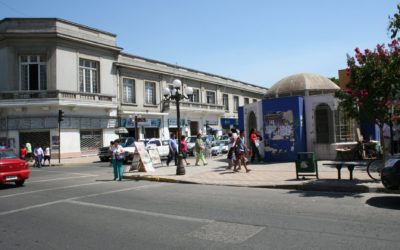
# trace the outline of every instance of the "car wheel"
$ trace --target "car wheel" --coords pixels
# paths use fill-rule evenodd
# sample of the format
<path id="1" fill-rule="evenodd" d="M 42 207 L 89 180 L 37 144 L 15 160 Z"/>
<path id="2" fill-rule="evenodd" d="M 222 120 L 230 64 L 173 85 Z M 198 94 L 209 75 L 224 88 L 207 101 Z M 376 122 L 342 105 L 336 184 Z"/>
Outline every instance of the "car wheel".
<path id="1" fill-rule="evenodd" d="M 22 180 L 16 181 L 15 180 L 15 184 L 19 187 L 23 186 L 25 181 L 25 179 Z"/>
<path id="2" fill-rule="evenodd" d="M 100 157 L 100 161 L 103 162 L 107 162 L 108 160 L 108 158 L 104 157 Z"/>

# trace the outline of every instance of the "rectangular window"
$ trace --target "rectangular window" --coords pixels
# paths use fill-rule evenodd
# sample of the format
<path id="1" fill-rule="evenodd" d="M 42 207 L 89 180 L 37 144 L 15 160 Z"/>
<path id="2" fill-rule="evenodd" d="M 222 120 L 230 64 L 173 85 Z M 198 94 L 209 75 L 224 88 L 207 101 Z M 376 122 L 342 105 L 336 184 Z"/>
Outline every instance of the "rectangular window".
<path id="1" fill-rule="evenodd" d="M 193 89 L 193 94 L 189 99 L 189 101 L 194 103 L 198 103 L 200 102 L 199 97 L 199 89 Z"/>
<path id="2" fill-rule="evenodd" d="M 257 99 L 253 99 L 253 103 L 258 101 L 257 100 Z"/>
<path id="3" fill-rule="evenodd" d="M 151 82 L 147 81 L 145 83 L 145 104 L 149 104 L 156 105 L 156 95 L 155 82 Z"/>
<path id="4" fill-rule="evenodd" d="M 345 112 L 340 108 L 334 113 L 335 115 L 335 122 L 336 142 L 346 142 L 353 141 L 357 138 L 355 138 L 354 124 L 354 120 L 353 120 L 347 116 Z"/>
<path id="5" fill-rule="evenodd" d="M 229 105 L 228 98 L 228 94 L 223 94 L 223 105 L 225 109 L 225 110 L 229 111 Z"/>
<path id="6" fill-rule="evenodd" d="M 45 58 L 44 56 L 36 55 L 25 55 L 20 57 L 20 90 L 47 90 L 47 70 Z"/>
<path id="7" fill-rule="evenodd" d="M 126 103 L 136 103 L 135 94 L 135 81 L 132 79 L 124 78 L 123 81 L 123 102 Z"/>
<path id="8" fill-rule="evenodd" d="M 99 82 L 98 78 L 99 70 L 99 63 L 95 61 L 84 59 L 80 59 L 79 62 L 79 78 L 80 90 L 81 92 L 90 93 L 99 93 Z"/>
<path id="9" fill-rule="evenodd" d="M 206 96 L 207 104 L 216 104 L 215 100 L 216 100 L 215 96 L 215 92 L 211 91 L 206 91 Z"/>
<path id="10" fill-rule="evenodd" d="M 234 112 L 237 112 L 238 111 L 239 103 L 239 96 L 235 96 L 233 97 L 234 103 Z"/>
<path id="11" fill-rule="evenodd" d="M 244 98 L 244 102 L 245 106 L 247 104 L 249 104 L 249 98 Z"/>

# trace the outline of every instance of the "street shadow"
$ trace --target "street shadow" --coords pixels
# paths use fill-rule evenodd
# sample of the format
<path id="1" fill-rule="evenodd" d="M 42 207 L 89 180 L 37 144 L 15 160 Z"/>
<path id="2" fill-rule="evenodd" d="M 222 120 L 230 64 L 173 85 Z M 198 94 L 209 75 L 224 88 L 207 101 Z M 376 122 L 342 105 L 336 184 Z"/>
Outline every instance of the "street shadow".
<path id="1" fill-rule="evenodd" d="M 19 188 L 18 186 L 13 183 L 2 183 L 4 184 L 0 184 L 0 190 L 10 189 Z"/>
<path id="2" fill-rule="evenodd" d="M 363 197 L 362 195 L 357 193 L 343 192 L 322 191 L 315 191 L 297 190 L 293 190 L 288 192 L 290 194 L 296 194 L 300 196 L 301 197 L 309 198 L 318 197 L 324 197 L 336 199 L 344 198 L 349 197 L 357 198 L 361 198 Z"/>
<path id="3" fill-rule="evenodd" d="M 237 174 L 231 170 L 229 171 L 219 173 L 220 175 L 231 174 Z"/>
<path id="4" fill-rule="evenodd" d="M 391 209 L 396 210 L 400 210 L 400 196 L 383 196 L 379 197 L 373 197 L 367 200 L 366 203 L 371 206 L 379 208 Z"/>
<path id="5" fill-rule="evenodd" d="M 359 198 L 363 196 L 359 193 L 364 193 L 369 192 L 369 187 L 363 184 L 370 181 L 354 180 L 342 180 L 326 179 L 322 180 L 321 179 L 306 183 L 298 186 L 296 191 L 291 192 L 296 193 L 304 197 L 312 197 L 321 196 L 325 197 L 336 198 L 352 197 Z"/>
<path id="6" fill-rule="evenodd" d="M 94 180 L 97 182 L 112 182 L 115 180 L 111 179 L 105 179 L 101 180 Z"/>

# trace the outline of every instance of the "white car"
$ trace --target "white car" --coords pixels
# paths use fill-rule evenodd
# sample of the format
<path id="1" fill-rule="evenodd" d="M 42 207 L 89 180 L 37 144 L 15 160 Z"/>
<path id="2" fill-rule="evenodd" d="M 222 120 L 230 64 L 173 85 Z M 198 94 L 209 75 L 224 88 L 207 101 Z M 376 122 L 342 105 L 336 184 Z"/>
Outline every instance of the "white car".
<path id="1" fill-rule="evenodd" d="M 211 149 L 211 155 L 215 156 L 220 154 L 224 154 L 228 152 L 228 145 L 229 141 L 227 140 L 221 140 L 216 142 L 216 146 L 213 146 Z"/>
<path id="2" fill-rule="evenodd" d="M 157 149 L 161 159 L 165 159 L 168 158 L 169 150 L 168 140 L 161 141 L 163 140 L 156 138 L 152 138 L 148 140 L 146 144 L 146 148 L 147 150 L 152 147 L 156 147 Z"/>
<path id="3" fill-rule="evenodd" d="M 194 156 L 194 150 L 195 144 L 197 137 L 198 136 L 190 136 L 186 138 L 187 148 L 187 154 L 191 156 Z"/>

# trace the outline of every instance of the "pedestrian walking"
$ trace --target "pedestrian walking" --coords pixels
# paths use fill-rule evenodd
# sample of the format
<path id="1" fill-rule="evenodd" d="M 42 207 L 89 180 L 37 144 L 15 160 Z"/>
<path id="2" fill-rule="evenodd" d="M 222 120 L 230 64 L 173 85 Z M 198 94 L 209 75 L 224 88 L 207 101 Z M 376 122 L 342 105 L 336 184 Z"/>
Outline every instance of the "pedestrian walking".
<path id="1" fill-rule="evenodd" d="M 44 152 L 44 155 L 43 166 L 45 166 L 46 159 L 48 162 L 49 166 L 51 166 L 51 154 L 49 145 L 46 145 Z"/>
<path id="2" fill-rule="evenodd" d="M 41 168 L 42 166 L 42 162 L 44 153 L 42 148 L 40 144 L 38 145 L 36 145 L 34 149 L 34 153 L 35 161 L 34 166 L 38 167 L 36 168 Z"/>
<path id="3" fill-rule="evenodd" d="M 195 144 L 196 159 L 195 166 L 199 166 L 199 160 L 201 160 L 202 161 L 204 166 L 208 164 L 206 160 L 205 159 L 204 153 L 205 147 L 204 143 L 201 137 L 201 133 L 198 133 L 197 136 Z"/>
<path id="4" fill-rule="evenodd" d="M 26 148 L 23 144 L 23 146 L 21 146 L 20 151 L 20 159 L 25 160 L 26 160 L 27 152 Z"/>
<path id="5" fill-rule="evenodd" d="M 240 133 L 239 137 L 236 139 L 235 148 L 235 154 L 237 167 L 237 169 L 235 165 L 234 172 L 239 172 L 241 169 L 242 164 L 243 166 L 246 170 L 246 174 L 247 173 L 251 171 L 251 169 L 247 168 L 247 160 L 246 155 L 248 151 L 248 150 L 245 144 L 244 136 L 244 132 L 243 129 Z"/>
<path id="6" fill-rule="evenodd" d="M 170 138 L 168 141 L 169 149 L 169 153 L 166 164 L 167 164 L 168 167 L 173 158 L 176 166 L 178 165 L 178 148 L 177 143 L 175 139 L 175 135 L 172 133 L 170 134 Z"/>
<path id="7" fill-rule="evenodd" d="M 182 158 L 184 160 L 186 165 L 190 165 L 190 163 L 188 163 L 186 159 L 187 159 L 187 147 L 186 136 L 182 135 L 181 134 L 181 138 L 180 142 Z"/>
<path id="8" fill-rule="evenodd" d="M 26 141 L 25 146 L 27 150 L 27 156 L 26 156 L 28 161 L 31 161 L 33 156 L 32 153 L 32 148 L 31 143 L 27 142 Z"/>
<path id="9" fill-rule="evenodd" d="M 235 139 L 233 137 L 231 132 L 229 132 L 228 135 L 228 149 L 227 158 L 228 166 L 226 168 L 227 170 L 232 169 L 232 167 L 234 163 L 234 152 L 235 148 L 234 147 L 235 143 Z"/>
<path id="10" fill-rule="evenodd" d="M 252 151 L 250 162 L 253 163 L 256 157 L 258 162 L 261 162 L 261 156 L 258 148 L 260 143 L 260 139 L 257 134 L 255 128 L 252 128 L 249 136 L 250 140 L 249 145 L 250 143 L 251 153 Z"/>
<path id="11" fill-rule="evenodd" d="M 113 164 L 114 176 L 114 180 L 116 180 L 121 181 L 123 177 L 123 170 L 122 165 L 124 157 L 124 152 L 123 148 L 119 143 L 121 142 L 117 139 L 116 139 L 112 147 L 112 154 Z"/>

